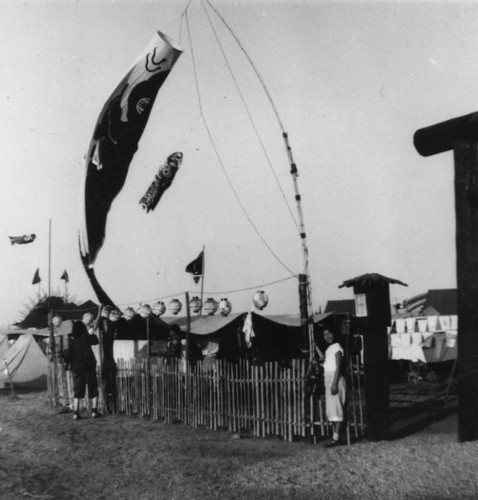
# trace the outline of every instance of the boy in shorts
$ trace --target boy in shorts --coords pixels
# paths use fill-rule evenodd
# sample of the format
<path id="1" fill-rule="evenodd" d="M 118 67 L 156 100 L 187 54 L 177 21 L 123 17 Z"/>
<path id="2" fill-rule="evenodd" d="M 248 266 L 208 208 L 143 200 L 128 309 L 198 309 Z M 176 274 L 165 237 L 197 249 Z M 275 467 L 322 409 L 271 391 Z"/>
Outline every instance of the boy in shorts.
<path id="1" fill-rule="evenodd" d="M 95 334 L 89 334 L 87 327 L 83 321 L 75 321 L 73 324 L 69 348 L 65 358 L 66 368 L 71 370 L 73 377 L 74 398 L 73 403 L 73 407 L 74 413 L 73 418 L 76 420 L 82 419 L 79 412 L 80 399 L 85 398 L 86 388 L 88 386 L 88 397 L 90 398 L 92 410 L 91 416 L 95 418 L 103 416 L 98 411 L 98 383 L 96 371 L 96 359 L 91 346 L 100 344 L 98 338 Z"/>

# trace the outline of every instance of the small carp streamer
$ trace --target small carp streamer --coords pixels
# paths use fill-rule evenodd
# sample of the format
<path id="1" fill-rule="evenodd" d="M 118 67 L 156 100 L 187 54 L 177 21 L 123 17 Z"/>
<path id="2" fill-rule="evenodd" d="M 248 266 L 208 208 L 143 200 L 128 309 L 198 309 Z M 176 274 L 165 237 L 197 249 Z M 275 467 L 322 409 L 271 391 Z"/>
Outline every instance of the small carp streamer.
<path id="1" fill-rule="evenodd" d="M 34 234 L 27 235 L 25 234 L 26 235 L 16 236 L 9 236 L 10 241 L 12 245 L 17 244 L 24 244 L 31 243 L 36 239 L 36 235 Z"/>
<path id="2" fill-rule="evenodd" d="M 182 162 L 183 156 L 182 152 L 176 152 L 169 155 L 165 163 L 159 167 L 158 173 L 156 175 L 154 180 L 150 185 L 146 192 L 139 202 L 142 207 L 147 213 L 155 209 L 165 191 L 170 187 Z"/>

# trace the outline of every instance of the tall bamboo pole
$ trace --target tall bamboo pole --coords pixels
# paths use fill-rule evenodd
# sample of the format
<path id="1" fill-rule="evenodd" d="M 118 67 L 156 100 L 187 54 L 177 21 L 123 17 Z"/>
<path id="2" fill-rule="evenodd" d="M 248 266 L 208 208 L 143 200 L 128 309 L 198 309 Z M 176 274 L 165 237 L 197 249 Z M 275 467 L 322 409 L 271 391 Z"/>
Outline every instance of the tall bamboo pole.
<path id="1" fill-rule="evenodd" d="M 54 328 L 52 320 L 52 312 L 50 307 L 51 303 L 50 301 L 51 293 L 51 244 L 52 224 L 51 217 L 49 220 L 48 255 L 48 277 L 47 300 L 47 319 L 49 328 L 50 350 L 50 361 L 52 364 L 52 369 L 51 392 L 50 397 L 52 406 L 56 405 L 57 401 L 56 399 L 57 393 L 57 383 L 56 350 L 54 335 Z"/>
<path id="2" fill-rule="evenodd" d="M 292 177 L 299 220 L 299 226 L 302 249 L 303 257 L 303 273 L 305 276 L 305 281 L 301 284 L 305 287 L 306 295 L 306 306 L 303 314 L 301 310 L 302 321 L 303 323 L 307 322 L 308 327 L 309 339 L 308 351 L 309 359 L 314 355 L 315 348 L 315 344 L 313 332 L 312 309 L 312 297 L 309 266 L 309 257 L 305 226 L 300 194 L 298 184 L 298 170 L 293 158 L 292 151 L 289 142 L 287 132 L 283 131 L 283 137 L 287 152 L 291 169 L 290 172 Z M 306 311 L 307 317 L 302 317 Z"/>

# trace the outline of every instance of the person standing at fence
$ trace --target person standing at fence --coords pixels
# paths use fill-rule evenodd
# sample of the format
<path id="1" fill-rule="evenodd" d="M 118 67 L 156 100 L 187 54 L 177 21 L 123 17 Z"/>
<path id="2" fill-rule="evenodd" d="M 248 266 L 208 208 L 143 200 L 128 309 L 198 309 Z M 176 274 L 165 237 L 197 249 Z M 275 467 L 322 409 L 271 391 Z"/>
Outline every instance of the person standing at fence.
<path id="1" fill-rule="evenodd" d="M 113 412 L 116 406 L 116 383 L 117 367 L 114 356 L 114 341 L 118 334 L 118 323 L 122 313 L 117 309 L 105 309 L 105 313 L 99 318 L 98 329 L 101 341 L 102 355 L 101 377 L 104 390 L 104 395 L 108 411 Z"/>
<path id="2" fill-rule="evenodd" d="M 174 359 L 180 359 L 181 355 L 181 340 L 182 334 L 179 325 L 173 324 L 170 329 L 170 332 L 166 348 L 166 350 L 163 355 L 165 359 L 167 364 L 172 365 Z"/>
<path id="3" fill-rule="evenodd" d="M 84 398 L 86 393 L 86 387 L 88 387 L 88 396 L 91 401 L 91 416 L 95 418 L 103 416 L 98 411 L 98 384 L 96 370 L 96 360 L 91 346 L 100 344 L 98 338 L 95 334 L 89 334 L 86 324 L 82 321 L 75 321 L 73 324 L 69 348 L 65 356 L 66 370 L 71 370 L 73 378 L 73 388 L 74 392 L 73 407 L 74 414 L 73 418 L 77 420 L 81 419 L 80 412 L 80 400 Z"/>
<path id="4" fill-rule="evenodd" d="M 343 348 L 337 340 L 336 334 L 329 329 L 324 329 L 323 334 L 324 340 L 328 346 L 325 352 L 325 358 L 323 366 L 324 370 L 325 397 L 326 399 L 326 412 L 328 420 L 332 423 L 333 429 L 333 436 L 331 441 L 325 445 L 328 447 L 337 446 L 340 442 L 340 435 L 342 424 L 344 420 L 344 412 L 346 396 L 346 384 L 345 379 L 342 373 L 342 368 L 344 353 Z"/>
<path id="5" fill-rule="evenodd" d="M 205 339 L 200 342 L 200 346 L 202 351 L 203 359 L 203 366 L 206 371 L 215 371 L 217 362 L 217 357 L 219 350 L 219 344 L 216 339 L 213 340 L 209 339 Z"/>

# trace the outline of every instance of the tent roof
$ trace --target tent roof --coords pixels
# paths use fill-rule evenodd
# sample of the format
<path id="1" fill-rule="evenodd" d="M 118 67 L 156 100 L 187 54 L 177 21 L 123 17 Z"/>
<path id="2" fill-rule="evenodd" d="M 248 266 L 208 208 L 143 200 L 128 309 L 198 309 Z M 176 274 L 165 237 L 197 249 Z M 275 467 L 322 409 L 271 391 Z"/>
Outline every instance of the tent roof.
<path id="1" fill-rule="evenodd" d="M 31 330 L 22 328 L 12 327 L 5 327 L 0 329 L 0 335 L 22 334 L 30 333 L 37 330 Z"/>
<path id="2" fill-rule="evenodd" d="M 433 308 L 441 315 L 455 315 L 458 313 L 457 298 L 457 289 L 435 289 L 428 291 L 425 302 L 423 306 L 422 310 L 429 308 Z"/>
<path id="3" fill-rule="evenodd" d="M 199 335 L 205 335 L 217 332 L 239 318 L 244 320 L 247 314 L 245 311 L 241 313 L 232 313 L 225 317 L 219 315 L 203 316 L 191 316 L 191 333 Z M 282 325 L 293 327 L 301 327 L 301 319 L 299 315 L 286 314 L 268 315 L 259 314 L 255 311 L 254 313 L 269 321 Z M 185 331 L 187 322 L 187 317 L 178 317 L 171 316 L 162 318 L 168 325 L 177 324 Z M 314 323 L 320 322 L 334 313 L 332 312 L 327 312 L 323 314 L 314 314 L 313 319 Z"/>
<path id="4" fill-rule="evenodd" d="M 197 335 L 206 335 L 217 332 L 238 319 L 245 316 L 246 313 L 233 313 L 226 316 L 217 315 L 203 316 L 191 316 L 190 332 Z M 161 317 L 168 325 L 177 324 L 184 330 L 187 328 L 187 317 L 174 317 Z"/>
<path id="5" fill-rule="evenodd" d="M 356 315 L 355 306 L 355 299 L 347 299 L 345 300 L 328 300 L 325 310 L 326 313 L 334 313 L 334 312 L 338 314 L 343 313 L 347 313 L 352 315 Z"/>
<path id="6" fill-rule="evenodd" d="M 5 336 L 14 335 L 21 335 L 30 334 L 36 336 L 44 336 L 43 332 L 39 329 L 35 328 L 21 328 L 15 327 L 10 326 L 10 327 L 1 328 L 0 331 L 0 335 L 7 335 Z"/>
<path id="7" fill-rule="evenodd" d="M 367 273 L 345 281 L 338 288 L 347 287 L 358 286 L 365 289 L 374 288 L 379 286 L 383 286 L 391 284 L 399 284 L 404 286 L 408 286 L 408 285 L 396 279 L 387 277 L 376 273 Z"/>
<path id="8" fill-rule="evenodd" d="M 292 327 L 301 327 L 301 319 L 299 315 L 284 314 L 276 315 L 265 315 L 254 312 L 254 314 L 272 322 Z"/>
<path id="9" fill-rule="evenodd" d="M 314 313 L 313 318 L 314 325 L 315 324 L 320 324 L 322 321 L 331 316 L 334 314 L 334 311 L 329 311 L 331 312 L 320 313 L 322 314 L 316 313 Z"/>

